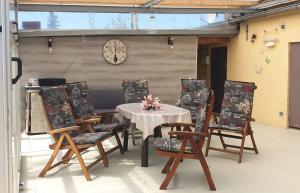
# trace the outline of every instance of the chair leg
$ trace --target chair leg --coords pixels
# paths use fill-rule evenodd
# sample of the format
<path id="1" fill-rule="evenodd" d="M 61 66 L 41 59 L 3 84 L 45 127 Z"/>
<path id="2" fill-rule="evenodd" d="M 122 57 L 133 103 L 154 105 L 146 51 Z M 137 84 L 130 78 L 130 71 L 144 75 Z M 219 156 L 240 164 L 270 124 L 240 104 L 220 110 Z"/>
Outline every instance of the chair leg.
<path id="1" fill-rule="evenodd" d="M 184 138 L 181 145 L 180 150 L 179 149 L 177 156 L 176 154 L 175 160 L 171 167 L 170 171 L 167 173 L 165 178 L 160 187 L 160 190 L 165 190 L 172 179 L 176 171 L 179 164 L 183 158 L 184 154 L 184 151 L 186 147 L 188 140 L 188 138 Z"/>
<path id="2" fill-rule="evenodd" d="M 91 181 L 91 178 L 88 171 L 86 166 L 81 156 L 79 151 L 69 135 L 65 135 L 71 147 L 77 158 L 82 169 L 84 175 L 87 181 Z"/>
<path id="3" fill-rule="evenodd" d="M 253 133 L 251 130 L 250 134 L 251 140 L 256 154 L 258 154 L 259 153 L 254 139 Z"/>
<path id="4" fill-rule="evenodd" d="M 203 154 L 202 153 L 201 151 L 199 158 L 200 163 L 202 167 L 206 178 L 210 189 L 211 191 L 215 191 L 216 189 L 213 181 L 211 175 L 209 168 Z"/>
<path id="5" fill-rule="evenodd" d="M 119 149 L 121 154 L 124 154 L 124 149 L 122 145 L 121 141 L 117 132 L 115 132 L 114 135 L 116 139 Z"/>
<path id="6" fill-rule="evenodd" d="M 208 139 L 206 148 L 205 155 L 207 158 L 208 154 L 208 153 L 210 145 L 212 134 L 211 135 L 212 130 L 211 129 L 208 135 Z"/>
<path id="7" fill-rule="evenodd" d="M 210 189 L 211 191 L 215 191 L 216 189 L 216 187 L 215 186 L 212 178 L 211 175 L 208 165 L 203 154 L 201 150 L 202 148 L 203 147 L 199 148 L 193 140 L 194 139 L 189 139 L 191 144 L 192 144 L 193 151 L 194 151 L 196 156 L 197 156 L 200 163 L 202 167 L 206 178 Z"/>
<path id="8" fill-rule="evenodd" d="M 102 156 L 104 166 L 107 167 L 109 166 L 108 160 L 104 149 L 101 142 L 99 142 L 98 141 L 97 146 L 100 153 L 101 158 Z"/>
<path id="9" fill-rule="evenodd" d="M 243 134 L 241 145 L 239 154 L 239 158 L 238 163 L 241 163 L 243 154 L 244 146 L 246 136 L 247 135 Z"/>
<path id="10" fill-rule="evenodd" d="M 135 140 L 135 126 L 132 122 L 130 125 L 130 132 L 132 136 L 132 143 L 134 147 L 136 145 Z"/>
<path id="11" fill-rule="evenodd" d="M 74 154 L 74 153 L 71 149 L 69 150 L 68 150 L 66 154 L 63 156 L 62 160 L 66 160 L 62 163 L 67 164 L 68 164 L 70 160 Z"/>
<path id="12" fill-rule="evenodd" d="M 46 165 L 42 171 L 39 175 L 39 177 L 44 177 L 50 168 L 53 162 L 59 151 L 63 141 L 64 137 L 65 136 L 61 136 L 50 158 Z"/>
<path id="13" fill-rule="evenodd" d="M 221 131 L 218 131 L 220 140 L 223 148 L 226 149 L 226 145 L 224 141 L 224 139 L 222 135 Z"/>
<path id="14" fill-rule="evenodd" d="M 178 158 L 177 156 L 170 170 L 167 174 L 163 182 L 160 187 L 160 190 L 166 190 L 166 189 L 168 185 L 172 179 L 175 173 L 180 162 L 182 158 L 182 156 L 178 156 Z"/>
<path id="15" fill-rule="evenodd" d="M 128 151 L 128 134 L 129 136 L 128 132 L 128 128 L 124 128 L 123 131 L 124 136 L 123 141 L 123 145 L 124 151 Z"/>
<path id="16" fill-rule="evenodd" d="M 170 167 L 171 167 L 175 159 L 174 157 L 170 157 L 168 161 L 165 165 L 162 171 L 160 172 L 164 174 L 165 174 L 169 172 L 170 171 Z"/>

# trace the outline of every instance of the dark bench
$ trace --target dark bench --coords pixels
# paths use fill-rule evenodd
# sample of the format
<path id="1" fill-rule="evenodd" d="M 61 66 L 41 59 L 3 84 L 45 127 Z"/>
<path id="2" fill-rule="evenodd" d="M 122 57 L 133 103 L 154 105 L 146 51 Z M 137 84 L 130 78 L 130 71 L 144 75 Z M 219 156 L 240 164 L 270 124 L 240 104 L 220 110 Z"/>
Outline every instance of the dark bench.
<path id="1" fill-rule="evenodd" d="M 117 106 L 125 103 L 124 98 L 124 94 L 123 89 L 120 89 L 116 88 L 114 89 L 89 89 L 89 95 L 94 105 L 96 113 L 101 113 L 103 123 L 108 123 L 112 121 L 112 116 L 111 116 Z"/>
<path id="2" fill-rule="evenodd" d="M 124 94 L 123 89 L 119 88 L 121 89 L 89 89 L 89 94 L 97 112 L 110 111 L 114 111 L 117 106 L 125 103 L 124 98 Z"/>

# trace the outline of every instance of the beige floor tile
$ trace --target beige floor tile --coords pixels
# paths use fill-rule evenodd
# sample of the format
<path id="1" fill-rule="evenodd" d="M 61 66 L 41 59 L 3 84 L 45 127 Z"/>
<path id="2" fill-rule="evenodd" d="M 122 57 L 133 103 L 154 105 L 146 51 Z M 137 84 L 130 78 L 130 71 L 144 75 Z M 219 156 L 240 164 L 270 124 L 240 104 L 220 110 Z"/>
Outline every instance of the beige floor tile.
<path id="1" fill-rule="evenodd" d="M 22 142 L 22 165 L 21 180 L 25 185 L 23 193 L 109 193 L 153 193 L 160 192 L 159 187 L 164 177 L 160 172 L 167 159 L 155 155 L 152 144 L 150 147 L 149 160 L 150 166 L 146 168 L 140 167 L 140 146 L 138 145 L 129 147 L 129 151 L 122 155 L 117 151 L 109 155 L 109 168 L 105 168 L 101 163 L 92 168 L 90 172 L 93 181 L 87 182 L 83 176 L 79 165 L 76 159 L 72 160 L 70 165 L 61 167 L 49 172 L 45 178 L 38 178 L 37 176 L 49 159 L 51 152 L 47 146 L 52 142 L 47 135 L 33 136 L 28 136 L 24 135 Z M 242 164 L 237 164 L 237 157 L 233 155 L 210 151 L 207 160 L 218 192 L 223 193 L 300 193 L 300 130 L 275 128 L 260 124 L 254 123 L 253 125 L 255 138 L 260 152 L 258 155 L 251 152 L 245 152 Z M 195 192 L 210 192 L 208 187 L 199 162 L 192 160 L 184 160 L 180 165 L 174 178 L 165 192 L 171 192 L 178 193 L 187 192 L 191 193 Z M 84 154 L 84 160 L 88 163 L 92 162 L 98 155 L 98 152 L 94 149 Z M 103 144 L 106 148 L 110 147 L 116 142 L 112 140 Z M 213 138 L 212 145 L 220 145 L 218 138 Z M 250 145 L 250 138 L 246 143 Z"/>

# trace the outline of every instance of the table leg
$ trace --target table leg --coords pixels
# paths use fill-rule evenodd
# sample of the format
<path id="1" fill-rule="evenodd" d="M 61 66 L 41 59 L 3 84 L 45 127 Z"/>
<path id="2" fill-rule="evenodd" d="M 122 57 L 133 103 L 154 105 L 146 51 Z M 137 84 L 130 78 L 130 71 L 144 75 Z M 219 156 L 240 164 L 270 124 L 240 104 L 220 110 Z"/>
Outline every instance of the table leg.
<path id="1" fill-rule="evenodd" d="M 124 128 L 123 135 L 123 145 L 124 151 L 128 151 L 128 128 Z"/>
<path id="2" fill-rule="evenodd" d="M 154 138 L 158 137 L 162 137 L 161 126 L 158 126 L 154 128 Z"/>
<path id="3" fill-rule="evenodd" d="M 142 144 L 141 151 L 141 167 L 148 167 L 148 137 L 145 139 L 144 139 Z"/>

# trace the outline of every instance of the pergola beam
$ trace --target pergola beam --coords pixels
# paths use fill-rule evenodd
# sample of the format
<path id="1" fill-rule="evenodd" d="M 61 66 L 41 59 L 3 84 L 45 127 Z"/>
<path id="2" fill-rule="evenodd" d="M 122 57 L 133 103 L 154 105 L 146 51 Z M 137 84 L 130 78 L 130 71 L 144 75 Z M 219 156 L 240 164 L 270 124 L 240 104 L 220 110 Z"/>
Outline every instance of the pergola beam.
<path id="1" fill-rule="evenodd" d="M 81 12 L 104 13 L 133 13 L 131 12 L 140 13 L 150 13 L 152 8 L 146 7 L 135 7 L 113 6 L 103 6 L 69 5 L 64 5 L 44 4 L 19 4 L 19 11 L 25 11 L 48 12 Z M 157 14 L 199 14 L 222 13 L 252 13 L 256 11 L 253 9 L 217 8 L 153 8 Z"/>
<path id="2" fill-rule="evenodd" d="M 149 1 L 142 5 L 140 6 L 143 7 L 151 7 L 155 5 L 160 3 L 161 2 L 165 0 L 149 0 Z"/>
<path id="3" fill-rule="evenodd" d="M 141 35 L 145 36 L 166 35 L 190 35 L 202 37 L 232 37 L 238 33 L 237 27 L 234 25 L 229 27 L 225 26 L 206 28 L 190 30 L 52 30 L 46 31 L 48 30 L 39 31 L 41 30 L 33 31 L 20 31 L 20 38 L 41 37 L 47 37 L 51 36 L 55 37 L 70 36 L 105 36 L 109 35 L 124 36 L 137 36 Z"/>
<path id="4" fill-rule="evenodd" d="M 140 6 L 147 7 L 170 7 L 193 8 L 238 8 L 256 5 L 259 0 L 19 0 L 19 4 L 54 4 L 59 5 L 57 4 L 76 5 L 88 5 L 111 6 L 131 6 L 142 7 Z"/>

